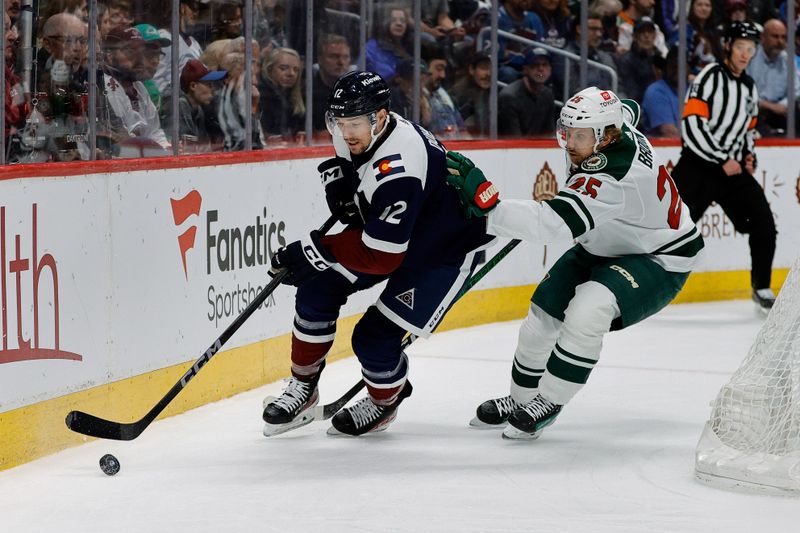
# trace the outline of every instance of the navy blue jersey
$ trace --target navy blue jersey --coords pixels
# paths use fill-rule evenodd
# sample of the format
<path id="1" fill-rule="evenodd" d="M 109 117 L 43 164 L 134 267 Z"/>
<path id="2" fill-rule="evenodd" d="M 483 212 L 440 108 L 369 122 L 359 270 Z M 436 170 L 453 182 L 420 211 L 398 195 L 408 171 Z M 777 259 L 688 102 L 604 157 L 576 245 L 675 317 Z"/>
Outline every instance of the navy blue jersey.
<path id="1" fill-rule="evenodd" d="M 456 193 L 446 182 L 446 151 L 443 145 L 427 130 L 391 112 L 387 132 L 364 154 L 352 156 L 341 138 L 334 138 L 337 155 L 350 161 L 353 166 L 352 179 L 357 179 L 356 199 L 363 221 L 363 228 L 328 237 L 323 240 L 338 261 L 351 270 L 383 274 L 388 273 L 401 266 L 416 268 L 447 264 L 460 264 L 467 253 L 489 242 L 492 238 L 485 233 L 485 219 L 466 219 Z"/>

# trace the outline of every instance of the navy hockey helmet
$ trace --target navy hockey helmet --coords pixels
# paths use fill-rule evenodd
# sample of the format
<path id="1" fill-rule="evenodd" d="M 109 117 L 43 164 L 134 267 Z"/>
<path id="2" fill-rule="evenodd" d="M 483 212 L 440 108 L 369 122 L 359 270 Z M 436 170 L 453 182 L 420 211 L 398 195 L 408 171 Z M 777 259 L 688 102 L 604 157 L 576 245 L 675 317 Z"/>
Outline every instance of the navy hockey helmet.
<path id="1" fill-rule="evenodd" d="M 758 44 L 761 34 L 761 26 L 755 23 L 744 21 L 734 21 L 729 24 L 725 31 L 724 37 L 727 43 L 731 43 L 737 39 L 748 39 Z"/>
<path id="2" fill-rule="evenodd" d="M 389 87 L 382 77 L 372 72 L 364 71 L 359 71 L 346 74 L 338 79 L 333 88 L 327 102 L 327 112 L 330 116 L 342 118 L 353 117 L 374 113 L 381 109 L 389 110 L 391 101 Z"/>

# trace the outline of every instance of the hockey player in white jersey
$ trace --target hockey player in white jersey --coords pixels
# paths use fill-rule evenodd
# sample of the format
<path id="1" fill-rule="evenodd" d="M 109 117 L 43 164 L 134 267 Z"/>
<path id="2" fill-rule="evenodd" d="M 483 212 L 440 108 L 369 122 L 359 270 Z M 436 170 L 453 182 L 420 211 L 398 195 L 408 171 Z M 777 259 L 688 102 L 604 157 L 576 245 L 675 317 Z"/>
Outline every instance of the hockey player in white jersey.
<path id="1" fill-rule="evenodd" d="M 464 207 L 471 216 L 486 216 L 488 234 L 521 239 L 544 244 L 573 239 L 577 242 L 551 268 L 533 294 L 530 310 L 520 329 L 511 372 L 510 395 L 482 402 L 471 425 L 475 427 L 505 427 L 503 437 L 533 439 L 555 420 L 562 409 L 585 384 L 600 355 L 603 337 L 607 332 L 628 327 L 659 311 L 675 298 L 700 258 L 704 243 L 666 168 L 657 164 L 651 143 L 635 128 L 638 105 L 630 100 L 624 103 L 612 92 L 591 87 L 576 94 L 562 108 L 557 129 L 558 142 L 566 151 L 570 163 L 566 186 L 554 199 L 539 201 L 500 199 L 481 171 L 459 153 L 448 152 L 449 182 L 459 190 Z"/>

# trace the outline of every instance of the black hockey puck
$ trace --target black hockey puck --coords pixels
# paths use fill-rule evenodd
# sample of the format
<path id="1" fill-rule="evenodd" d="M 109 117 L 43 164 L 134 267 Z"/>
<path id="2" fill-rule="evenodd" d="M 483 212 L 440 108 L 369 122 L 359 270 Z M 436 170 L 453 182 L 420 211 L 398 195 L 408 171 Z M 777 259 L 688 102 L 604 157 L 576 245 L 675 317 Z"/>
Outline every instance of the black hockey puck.
<path id="1" fill-rule="evenodd" d="M 117 458 L 111 454 L 107 454 L 100 458 L 99 462 L 101 470 L 108 476 L 113 476 L 117 474 L 120 470 L 120 464 Z"/>

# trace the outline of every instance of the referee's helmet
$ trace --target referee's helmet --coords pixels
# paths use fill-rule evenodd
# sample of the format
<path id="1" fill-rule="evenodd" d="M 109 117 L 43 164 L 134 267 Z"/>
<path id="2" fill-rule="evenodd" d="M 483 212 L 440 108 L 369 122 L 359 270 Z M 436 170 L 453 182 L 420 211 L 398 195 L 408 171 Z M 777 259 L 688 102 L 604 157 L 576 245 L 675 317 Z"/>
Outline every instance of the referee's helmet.
<path id="1" fill-rule="evenodd" d="M 730 44 L 737 39 L 747 39 L 759 43 L 761 32 L 761 26 L 753 22 L 741 21 L 734 21 L 727 26 L 724 36 L 726 43 Z"/>
<path id="2" fill-rule="evenodd" d="M 596 140 L 595 148 L 604 136 L 608 126 L 622 128 L 624 119 L 622 102 L 616 94 L 609 90 L 602 90 L 595 87 L 589 87 L 579 92 L 566 102 L 561 111 L 557 129 L 557 139 L 562 148 L 566 146 L 566 128 L 592 128 Z"/>

